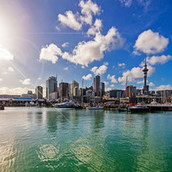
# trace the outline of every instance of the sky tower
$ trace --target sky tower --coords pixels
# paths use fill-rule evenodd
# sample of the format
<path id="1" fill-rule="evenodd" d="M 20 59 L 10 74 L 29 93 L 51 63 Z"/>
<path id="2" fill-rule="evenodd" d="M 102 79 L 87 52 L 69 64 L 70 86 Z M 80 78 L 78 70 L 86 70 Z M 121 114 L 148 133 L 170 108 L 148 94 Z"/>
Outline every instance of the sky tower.
<path id="1" fill-rule="evenodd" d="M 143 71 L 144 75 L 144 83 L 143 90 L 143 94 L 147 95 L 149 91 L 149 85 L 147 85 L 147 75 L 148 71 L 146 58 L 145 56 L 145 63 Z"/>

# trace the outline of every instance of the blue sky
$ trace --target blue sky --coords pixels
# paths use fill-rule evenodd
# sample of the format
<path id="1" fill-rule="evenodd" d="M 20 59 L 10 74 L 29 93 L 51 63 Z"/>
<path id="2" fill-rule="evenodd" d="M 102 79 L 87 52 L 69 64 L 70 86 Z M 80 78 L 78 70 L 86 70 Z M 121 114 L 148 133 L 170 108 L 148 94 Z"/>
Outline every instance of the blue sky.
<path id="1" fill-rule="evenodd" d="M 75 80 L 81 83 L 82 77 L 84 80 L 84 85 L 91 85 L 94 76 L 97 74 L 101 75 L 101 79 L 106 82 L 106 89 L 124 88 L 126 75 L 130 84 L 136 85 L 140 89 L 143 84 L 142 63 L 146 54 L 148 61 L 149 73 L 148 82 L 152 89 L 172 89 L 172 81 L 171 77 L 172 69 L 171 53 L 172 47 L 171 43 L 172 35 L 172 24 L 171 20 L 172 12 L 172 2 L 169 0 L 105 0 L 87 0 L 83 1 L 75 0 L 50 0 L 17 0 L 13 1 L 9 0 L 1 0 L 0 11 L 0 62 L 1 66 L 0 71 L 0 94 L 7 93 L 11 94 L 24 92 L 28 89 L 32 89 L 39 85 L 45 86 L 45 81 L 49 76 L 57 74 L 59 83 L 62 80 L 68 82 Z"/>

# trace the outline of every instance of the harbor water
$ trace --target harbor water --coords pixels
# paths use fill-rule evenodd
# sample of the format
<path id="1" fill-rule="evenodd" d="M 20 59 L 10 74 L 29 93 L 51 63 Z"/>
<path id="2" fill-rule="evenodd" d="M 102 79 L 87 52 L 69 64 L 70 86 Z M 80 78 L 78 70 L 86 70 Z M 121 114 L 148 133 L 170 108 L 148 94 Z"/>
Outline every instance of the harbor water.
<path id="1" fill-rule="evenodd" d="M 0 111 L 0 172 L 30 172 L 39 171 L 43 172 L 52 171 L 76 172 L 77 171 L 104 171 L 108 172 L 115 171 L 129 172 L 136 171 L 156 171 L 161 172 L 168 171 L 172 171 L 172 112 L 150 113 L 141 114 L 119 113 L 112 111 L 104 111 L 65 109 L 46 108 L 24 107 L 7 107 L 4 111 Z"/>

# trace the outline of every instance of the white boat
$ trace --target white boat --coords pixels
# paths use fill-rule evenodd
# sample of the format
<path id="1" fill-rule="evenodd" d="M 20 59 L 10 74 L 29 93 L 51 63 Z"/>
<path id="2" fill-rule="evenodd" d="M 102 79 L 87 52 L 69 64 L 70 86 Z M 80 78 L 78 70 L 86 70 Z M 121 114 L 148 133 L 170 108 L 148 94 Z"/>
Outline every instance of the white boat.
<path id="1" fill-rule="evenodd" d="M 92 110 L 104 110 L 104 108 L 99 106 L 91 107 L 92 106 L 88 107 L 85 109 Z"/>

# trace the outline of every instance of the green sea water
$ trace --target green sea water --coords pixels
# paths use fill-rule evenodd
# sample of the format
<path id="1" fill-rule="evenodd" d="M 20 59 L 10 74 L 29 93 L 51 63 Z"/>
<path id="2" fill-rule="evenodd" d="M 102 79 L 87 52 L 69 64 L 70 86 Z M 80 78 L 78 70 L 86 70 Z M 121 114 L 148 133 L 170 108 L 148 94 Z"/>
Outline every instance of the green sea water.
<path id="1" fill-rule="evenodd" d="M 157 172 L 172 171 L 172 112 L 160 113 L 135 114 L 119 113 L 111 111 L 98 111 L 80 110 L 64 109 L 42 108 L 25 107 L 21 108 L 8 108 L 4 111 L 0 111 L 0 172 L 34 172 L 38 171 L 42 172 L 53 171 L 71 172 L 84 171 L 103 171 L 107 172 L 116 171 L 128 172 L 137 171 L 155 171 Z"/>

